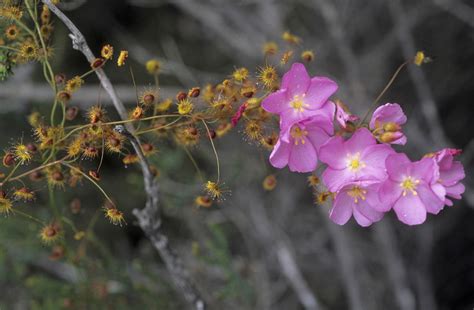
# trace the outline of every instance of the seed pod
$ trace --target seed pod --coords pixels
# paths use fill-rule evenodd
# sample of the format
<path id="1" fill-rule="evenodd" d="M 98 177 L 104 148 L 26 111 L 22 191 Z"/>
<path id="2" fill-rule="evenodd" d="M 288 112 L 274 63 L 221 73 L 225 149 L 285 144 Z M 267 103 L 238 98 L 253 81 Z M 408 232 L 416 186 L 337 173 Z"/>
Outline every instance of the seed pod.
<path id="1" fill-rule="evenodd" d="M 177 101 L 181 101 L 186 99 L 187 98 L 187 94 L 184 92 L 179 92 L 176 96 Z"/>
<path id="2" fill-rule="evenodd" d="M 91 66 L 92 69 L 95 70 L 103 66 L 105 62 L 105 59 L 101 58 L 96 58 L 96 59 L 92 61 Z"/>
<path id="3" fill-rule="evenodd" d="M 3 160 L 3 164 L 5 167 L 9 167 L 13 165 L 15 162 L 15 158 L 14 154 L 10 153 L 8 153 L 4 155 Z"/>
<path id="4" fill-rule="evenodd" d="M 190 97 L 194 97 L 194 98 L 199 96 L 200 94 L 200 89 L 199 87 L 195 87 L 191 89 L 190 89 L 188 93 L 189 98 Z"/>

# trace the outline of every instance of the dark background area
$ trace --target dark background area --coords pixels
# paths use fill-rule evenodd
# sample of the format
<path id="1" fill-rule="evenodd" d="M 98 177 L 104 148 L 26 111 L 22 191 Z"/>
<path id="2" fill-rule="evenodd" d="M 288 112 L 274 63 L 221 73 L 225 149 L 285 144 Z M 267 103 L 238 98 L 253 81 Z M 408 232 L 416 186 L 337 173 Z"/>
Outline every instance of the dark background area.
<path id="1" fill-rule="evenodd" d="M 261 48 L 265 41 L 279 41 L 282 31 L 289 30 L 303 38 L 302 47 L 315 51 L 316 59 L 307 67 L 311 74 L 326 75 L 339 82 L 338 96 L 357 114 L 362 116 L 398 66 L 421 49 L 433 59 L 432 63 L 404 70 L 381 102 L 397 102 L 404 108 L 409 120 L 404 129 L 409 141 L 403 149 L 413 159 L 447 146 L 464 149 L 460 159 L 466 168 L 465 197 L 418 227 L 406 227 L 391 214 L 369 228 L 360 228 L 353 221 L 341 228 L 328 220 L 326 207 L 315 206 L 304 175 L 271 170 L 261 160 L 261 151 L 244 140 L 238 129 L 216 144 L 223 162 L 223 177 L 232 194 L 218 206 L 206 210 L 193 208 L 193 197 L 201 191 L 201 186 L 185 153 L 171 143 L 158 142 L 159 154 L 153 161 L 161 170 L 160 182 L 165 226 L 197 285 L 213 309 L 301 309 L 297 291 L 286 274 L 285 250 L 290 252 L 312 293 L 328 309 L 473 309 L 474 302 L 474 191 L 471 171 L 474 165 L 473 121 L 474 75 L 474 3 L 467 0 L 398 1 L 302 0 L 296 1 L 247 0 L 237 1 L 77 0 L 63 2 L 61 8 L 74 21 L 97 54 L 105 43 L 128 50 L 139 88 L 153 83 L 143 67 L 147 59 L 158 58 L 163 62 L 163 73 L 160 77 L 161 97 L 174 96 L 178 90 L 220 81 L 237 67 L 245 66 L 254 72 L 264 63 Z M 100 218 L 95 231 L 105 249 L 93 248 L 90 263 L 73 267 L 65 260 L 66 276 L 53 273 L 46 257 L 50 249 L 38 244 L 36 226 L 15 218 L 0 218 L 0 307 L 7 309 L 53 309 L 66 304 L 65 300 L 77 298 L 87 299 L 87 288 L 101 283 L 108 289 L 106 297 L 94 297 L 94 307 L 165 309 L 182 309 L 184 304 L 175 292 L 162 263 L 133 221 L 131 210 L 144 205 L 140 172 L 134 167 L 125 168 L 117 157 L 107 156 L 102 183 L 126 211 L 127 226 L 116 228 Z M 0 117 L 1 145 L 5 147 L 19 137 L 29 138 L 30 132 L 25 115 L 33 109 L 48 111 L 51 100 L 47 85 L 41 78 L 41 68 L 33 64 L 17 68 L 13 78 L 0 84 Z M 70 76 L 85 71 L 88 65 L 77 51 L 72 50 L 67 30 L 56 20 L 54 69 Z M 85 184 L 74 191 L 58 192 L 65 209 L 73 198 L 80 196 L 84 210 L 76 220 L 85 223 L 100 206 L 102 199 L 92 186 Z M 106 70 L 125 102 L 133 105 L 135 93 L 128 70 L 111 67 Z M 84 109 L 98 101 L 98 81 L 93 76 L 73 100 Z M 192 151 L 205 171 L 212 175 L 214 164 L 210 145 L 201 145 Z M 261 181 L 270 171 L 277 174 L 279 186 L 269 194 L 261 189 Z M 35 206 L 40 214 L 47 195 L 40 195 Z M 110 104 L 103 94 L 102 103 Z"/>

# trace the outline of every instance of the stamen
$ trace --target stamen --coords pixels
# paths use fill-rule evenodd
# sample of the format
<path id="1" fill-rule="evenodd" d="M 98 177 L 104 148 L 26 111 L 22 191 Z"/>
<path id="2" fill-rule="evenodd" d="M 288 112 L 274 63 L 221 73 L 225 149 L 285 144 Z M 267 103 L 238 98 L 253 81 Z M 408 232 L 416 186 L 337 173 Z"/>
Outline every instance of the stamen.
<path id="1" fill-rule="evenodd" d="M 362 201 L 366 199 L 367 190 L 362 189 L 358 186 L 354 186 L 352 189 L 347 192 L 347 193 L 349 196 L 354 198 L 354 202 L 357 204 L 361 198 Z"/>
<path id="2" fill-rule="evenodd" d="M 346 159 L 347 166 L 351 171 L 355 172 L 367 166 L 366 165 L 366 164 L 360 160 L 360 152 L 358 152 L 353 155 L 349 154 L 347 154 L 347 161 Z"/>
<path id="3" fill-rule="evenodd" d="M 294 125 L 291 130 L 290 133 L 290 134 L 294 140 L 294 145 L 299 145 L 300 141 L 303 146 L 306 143 L 305 138 L 305 137 L 308 133 L 309 132 L 305 130 L 300 128 L 298 125 Z"/>
<path id="4" fill-rule="evenodd" d="M 295 111 L 302 112 L 306 109 L 305 108 L 309 107 L 309 105 L 304 102 L 304 100 L 305 94 L 301 95 L 295 95 L 290 103 L 290 105 Z"/>
<path id="5" fill-rule="evenodd" d="M 417 186 L 420 182 L 420 180 L 412 178 L 413 177 L 409 176 L 407 178 L 406 176 L 400 184 L 400 188 L 401 186 L 403 190 L 402 195 L 405 196 L 406 196 L 408 192 L 410 192 L 414 195 L 416 196 L 417 194 L 416 188 Z"/>

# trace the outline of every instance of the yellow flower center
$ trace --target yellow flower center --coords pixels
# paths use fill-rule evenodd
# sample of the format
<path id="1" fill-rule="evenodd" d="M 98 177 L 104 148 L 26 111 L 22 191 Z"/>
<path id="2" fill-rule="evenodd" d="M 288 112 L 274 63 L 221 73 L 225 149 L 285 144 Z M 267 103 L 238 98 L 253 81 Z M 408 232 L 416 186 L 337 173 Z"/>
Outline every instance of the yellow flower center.
<path id="1" fill-rule="evenodd" d="M 349 154 L 348 153 L 347 160 L 347 168 L 348 168 L 353 172 L 355 172 L 366 166 L 365 163 L 360 160 L 360 152 L 358 152 L 353 155 Z"/>
<path id="2" fill-rule="evenodd" d="M 299 112 L 303 112 L 309 105 L 304 102 L 305 93 L 301 96 L 297 95 L 294 96 L 292 102 L 291 100 L 290 105 L 295 111 Z"/>
<path id="3" fill-rule="evenodd" d="M 305 144 L 305 136 L 309 133 L 305 130 L 302 130 L 300 127 L 295 125 L 296 126 L 293 126 L 290 132 L 290 134 L 294 140 L 294 145 L 298 145 L 301 141 L 301 144 Z"/>
<path id="4" fill-rule="evenodd" d="M 406 176 L 400 184 L 400 187 L 402 187 L 403 191 L 402 195 L 405 196 L 407 195 L 407 192 L 411 192 L 413 195 L 417 195 L 416 188 L 417 186 L 420 182 L 420 180 L 412 178 L 413 177 L 409 176 L 407 178 Z"/>
<path id="5" fill-rule="evenodd" d="M 354 186 L 352 189 L 347 192 L 348 195 L 353 198 L 355 203 L 358 203 L 360 199 L 365 200 L 366 198 L 365 196 L 367 192 L 366 190 L 362 189 L 358 186 Z"/>

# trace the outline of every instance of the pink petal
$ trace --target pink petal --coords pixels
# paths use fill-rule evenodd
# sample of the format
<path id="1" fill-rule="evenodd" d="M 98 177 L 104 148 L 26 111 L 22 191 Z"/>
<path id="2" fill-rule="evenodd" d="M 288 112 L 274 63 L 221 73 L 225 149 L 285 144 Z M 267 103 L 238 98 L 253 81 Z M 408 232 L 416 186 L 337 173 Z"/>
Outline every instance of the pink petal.
<path id="1" fill-rule="evenodd" d="M 385 210 L 387 211 L 392 207 L 395 202 L 402 194 L 402 188 L 398 185 L 400 184 L 389 179 L 388 179 L 382 183 L 379 189 L 379 200 L 383 203 L 383 207 L 379 208 L 375 206 L 373 207 L 381 211 Z"/>
<path id="2" fill-rule="evenodd" d="M 355 175 L 347 169 L 336 170 L 329 167 L 323 172 L 322 177 L 323 181 L 326 186 L 331 192 L 335 192 L 339 191 L 342 187 L 355 180 Z"/>
<path id="3" fill-rule="evenodd" d="M 286 131 L 290 129 L 293 125 L 300 122 L 304 120 L 312 117 L 315 115 L 315 111 L 307 110 L 307 109 L 302 111 L 296 110 L 292 108 L 288 110 L 284 111 L 284 113 L 280 115 L 280 130 L 282 131 Z"/>
<path id="4" fill-rule="evenodd" d="M 356 204 L 355 205 L 354 216 L 356 215 L 356 211 L 361 214 L 372 222 L 376 222 L 382 219 L 383 215 L 383 213 L 376 210 L 365 200 L 366 201 L 360 201 Z"/>
<path id="5" fill-rule="evenodd" d="M 336 106 L 336 119 L 339 124 L 342 128 L 346 128 L 346 123 L 350 121 L 350 122 L 354 122 L 360 119 L 359 118 L 359 117 L 355 115 L 349 114 L 349 113 L 345 111 L 344 107 L 343 107 L 338 104 Z"/>
<path id="6" fill-rule="evenodd" d="M 430 185 L 431 189 L 437 196 L 441 201 L 445 200 L 446 193 L 446 189 L 442 184 L 438 183 L 435 183 Z"/>
<path id="7" fill-rule="evenodd" d="M 458 183 L 458 184 L 448 187 L 446 187 L 446 195 L 452 198 L 457 199 L 461 199 L 462 197 L 461 195 L 463 194 L 465 190 L 465 186 L 461 183 Z"/>
<path id="8" fill-rule="evenodd" d="M 380 187 L 383 184 L 379 183 L 378 184 L 374 184 L 368 187 L 367 186 L 366 200 L 367 204 L 373 209 L 376 211 L 381 212 L 387 212 L 391 209 L 393 204 L 386 200 L 383 203 L 379 198 Z M 394 201 L 399 197 L 397 196 L 396 198 L 392 199 L 392 201 Z"/>
<path id="9" fill-rule="evenodd" d="M 376 140 L 372 134 L 368 129 L 364 128 L 359 128 L 352 136 L 352 137 L 347 140 L 345 144 L 347 152 L 354 154 L 357 152 L 362 152 L 365 148 L 369 146 L 377 144 Z"/>
<path id="10" fill-rule="evenodd" d="M 338 87 L 336 83 L 330 79 L 326 77 L 313 77 L 310 82 L 309 86 L 306 92 L 305 102 L 310 105 L 309 109 L 313 110 L 321 108 L 333 94 L 337 91 Z"/>
<path id="11" fill-rule="evenodd" d="M 307 139 L 308 138 L 313 146 L 316 150 L 318 153 L 319 151 L 321 146 L 325 143 L 330 139 L 330 136 L 322 129 L 318 127 L 314 126 L 306 126 L 306 130 L 308 131 Z"/>
<path id="12" fill-rule="evenodd" d="M 332 221 L 338 225 L 342 225 L 346 224 L 352 215 L 352 213 L 354 200 L 350 197 L 344 192 L 337 195 L 335 199 L 329 216 Z"/>
<path id="13" fill-rule="evenodd" d="M 318 110 L 313 112 L 315 114 L 311 118 L 303 122 L 307 127 L 312 127 L 317 126 L 323 128 L 328 134 L 333 135 L 334 131 L 334 122 L 333 124 L 335 109 L 335 103 L 329 101 L 324 104 L 322 108 Z"/>
<path id="14" fill-rule="evenodd" d="M 368 218 L 364 215 L 356 208 L 353 209 L 353 214 L 354 218 L 359 225 L 363 227 L 367 227 L 371 225 L 373 222 L 372 220 Z"/>
<path id="15" fill-rule="evenodd" d="M 391 144 L 404 145 L 405 145 L 407 141 L 407 137 L 404 135 L 403 135 L 398 139 L 396 140 L 391 142 Z"/>
<path id="16" fill-rule="evenodd" d="M 425 184 L 419 184 L 416 189 L 417 192 L 419 197 L 423 203 L 426 209 L 426 211 L 433 214 L 437 214 L 443 209 L 444 205 L 444 196 L 442 200 Z"/>
<path id="17" fill-rule="evenodd" d="M 388 156 L 385 161 L 386 170 L 388 175 L 391 180 L 398 182 L 402 182 L 405 175 L 406 177 L 408 167 L 411 163 L 408 157 L 403 153 L 397 153 Z"/>
<path id="18" fill-rule="evenodd" d="M 346 153 L 344 145 L 344 140 L 341 136 L 336 136 L 332 138 L 322 146 L 320 147 L 319 154 L 319 158 L 321 162 L 326 163 L 330 167 L 334 169 L 346 169 Z"/>
<path id="19" fill-rule="evenodd" d="M 381 181 L 386 178 L 385 163 L 386 158 L 390 155 L 396 153 L 389 145 L 381 144 L 377 144 L 368 147 L 362 152 L 361 156 L 361 160 L 366 166 L 362 169 L 361 173 L 365 175 L 366 178 L 373 178 L 377 179 Z"/>
<path id="20" fill-rule="evenodd" d="M 461 162 L 457 161 L 456 161 L 454 162 L 453 162 L 450 169 L 448 170 L 444 170 L 440 171 L 440 176 L 442 184 L 446 186 L 454 185 L 455 184 L 461 180 L 465 178 L 465 174 L 463 166 Z"/>
<path id="21" fill-rule="evenodd" d="M 300 63 L 294 63 L 289 71 L 285 73 L 282 79 L 281 89 L 287 89 L 287 98 L 292 99 L 296 95 L 301 95 L 306 93 L 311 81 L 306 69 L 304 65 Z"/>
<path id="22" fill-rule="evenodd" d="M 307 141 L 303 144 L 301 143 L 297 145 L 292 145 L 291 148 L 288 164 L 290 171 L 303 173 L 310 172 L 315 170 L 317 165 L 317 156 L 316 151 L 314 147 L 310 141 Z"/>
<path id="23" fill-rule="evenodd" d="M 420 199 L 417 195 L 408 194 L 408 195 L 400 197 L 394 204 L 393 208 L 396 213 L 399 220 L 404 223 L 408 225 L 415 225 L 422 224 L 426 219 L 426 210 L 424 205 Z"/>
<path id="24" fill-rule="evenodd" d="M 272 113 L 279 114 L 291 108 L 290 106 L 290 102 L 286 97 L 286 90 L 282 89 L 282 90 L 277 91 L 269 95 L 263 100 L 261 104 L 262 108 L 268 112 Z"/>
<path id="25" fill-rule="evenodd" d="M 276 168 L 281 168 L 285 167 L 288 163 L 290 155 L 291 147 L 289 143 L 282 142 L 280 138 L 276 144 L 270 156 L 270 163 Z"/>
<path id="26" fill-rule="evenodd" d="M 431 183 L 439 178 L 439 170 L 434 158 L 428 157 L 424 158 L 411 164 L 410 175 L 418 179 L 424 180 L 428 183 Z"/>

